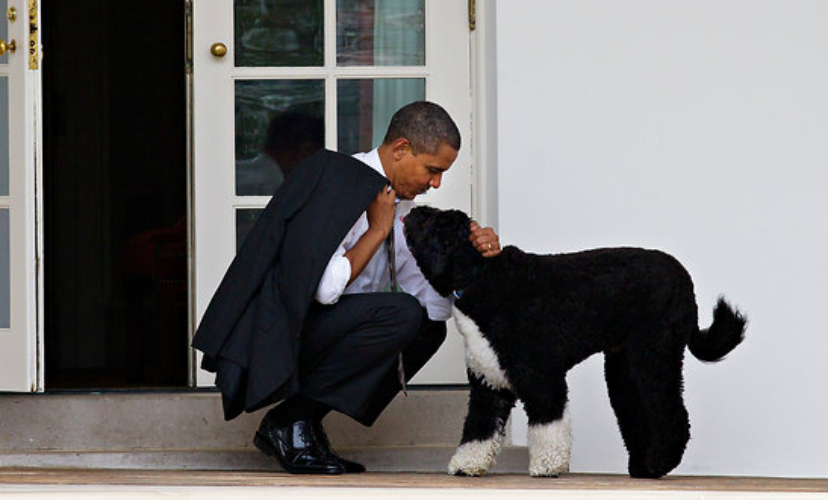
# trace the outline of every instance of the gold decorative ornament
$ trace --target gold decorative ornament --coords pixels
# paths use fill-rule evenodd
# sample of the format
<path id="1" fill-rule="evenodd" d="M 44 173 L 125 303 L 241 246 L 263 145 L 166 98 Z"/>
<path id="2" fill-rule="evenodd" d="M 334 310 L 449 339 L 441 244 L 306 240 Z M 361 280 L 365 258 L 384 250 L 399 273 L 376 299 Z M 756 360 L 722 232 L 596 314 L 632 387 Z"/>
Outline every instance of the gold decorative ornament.
<path id="1" fill-rule="evenodd" d="M 38 15 L 38 0 L 29 0 L 29 6 L 28 10 L 29 18 L 29 37 L 28 41 L 29 67 L 30 70 L 37 70 L 39 67 L 40 54 L 39 53 L 40 45 L 39 38 Z"/>

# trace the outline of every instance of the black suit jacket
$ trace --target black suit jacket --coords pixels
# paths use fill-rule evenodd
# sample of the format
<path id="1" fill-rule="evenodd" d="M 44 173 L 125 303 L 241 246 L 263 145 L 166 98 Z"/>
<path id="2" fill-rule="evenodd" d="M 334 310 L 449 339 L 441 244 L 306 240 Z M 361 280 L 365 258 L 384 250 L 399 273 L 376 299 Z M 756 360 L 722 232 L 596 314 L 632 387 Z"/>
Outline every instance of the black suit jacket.
<path id="1" fill-rule="evenodd" d="M 195 334 L 192 345 L 204 353 L 202 368 L 217 373 L 216 384 L 222 394 L 225 419 L 230 420 L 245 411 L 252 411 L 295 394 L 298 390 L 297 365 L 300 331 L 322 275 L 337 246 L 388 180 L 370 167 L 352 157 L 321 149 L 302 162 L 277 191 L 259 218 L 232 262 L 210 303 Z"/>

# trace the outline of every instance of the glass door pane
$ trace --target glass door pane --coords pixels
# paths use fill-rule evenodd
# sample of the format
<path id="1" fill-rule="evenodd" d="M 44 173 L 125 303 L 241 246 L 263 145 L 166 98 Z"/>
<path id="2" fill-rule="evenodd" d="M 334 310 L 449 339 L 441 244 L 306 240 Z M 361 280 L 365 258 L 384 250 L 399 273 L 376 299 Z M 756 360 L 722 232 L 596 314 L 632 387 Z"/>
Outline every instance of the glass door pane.
<path id="1" fill-rule="evenodd" d="M 255 208 L 251 209 L 236 209 L 236 250 L 239 250 L 244 242 L 248 234 L 253 227 L 263 209 L 261 208 Z"/>
<path id="2" fill-rule="evenodd" d="M 10 222 L 8 209 L 0 209 L 0 328 L 11 328 L 11 298 L 10 293 L 11 289 L 10 256 Z"/>
<path id="3" fill-rule="evenodd" d="M 10 291 L 11 287 L 10 260 L 10 223 L 8 206 L 6 201 L 4 208 L 0 208 L 0 328 L 11 328 L 11 304 Z M 9 132 L 9 78 L 3 75 L 0 79 L 0 197 L 9 197 L 9 190 L 10 141 Z M 6 26 L 1 21 L 0 25 Z"/>
<path id="4" fill-rule="evenodd" d="M 338 151 L 348 154 L 370 150 L 382 143 L 389 123 L 393 114 L 402 106 L 411 102 L 425 99 L 425 78 L 386 78 L 384 79 L 342 79 L 338 81 L 337 90 Z"/>
<path id="5" fill-rule="evenodd" d="M 235 84 L 235 162 L 236 195 L 241 196 L 270 196 L 300 161 L 324 145 L 324 107 L 325 81 L 316 80 L 238 80 Z"/>
<path id="6" fill-rule="evenodd" d="M 234 27 L 235 65 L 241 67 L 298 66 L 323 66 L 323 0 L 235 0 L 234 5 Z"/>
<path id="7" fill-rule="evenodd" d="M 10 150 L 9 135 L 9 81 L 8 77 L 0 76 L 0 196 L 9 196 L 9 165 L 10 159 L 9 154 Z"/>
<path id="8" fill-rule="evenodd" d="M 337 64 L 343 66 L 422 66 L 425 62 L 425 17 L 424 0 L 337 0 Z"/>

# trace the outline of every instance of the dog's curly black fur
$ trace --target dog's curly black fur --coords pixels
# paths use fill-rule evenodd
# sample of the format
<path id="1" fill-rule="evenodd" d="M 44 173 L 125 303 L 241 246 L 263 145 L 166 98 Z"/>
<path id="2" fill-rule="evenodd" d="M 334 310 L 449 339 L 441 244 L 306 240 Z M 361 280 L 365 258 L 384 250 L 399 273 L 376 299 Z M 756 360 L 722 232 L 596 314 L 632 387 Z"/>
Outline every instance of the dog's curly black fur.
<path id="1" fill-rule="evenodd" d="M 700 331 L 692 279 L 676 258 L 659 251 L 630 248 L 612 248 L 557 255 L 533 255 L 509 245 L 495 258 L 485 258 L 469 243 L 470 219 L 464 212 L 418 207 L 405 218 L 406 241 L 426 278 L 441 295 L 456 295 L 454 313 L 460 330 L 465 336 L 471 395 L 462 440 L 450 466 L 451 474 L 482 475 L 496 459 L 504 429 L 504 423 L 517 398 L 522 399 L 530 424 L 531 475 L 556 475 L 567 470 L 570 451 L 570 433 L 554 430 L 564 421 L 567 401 L 566 374 L 571 368 L 593 354 L 604 352 L 607 388 L 629 456 L 629 472 L 632 477 L 659 478 L 679 465 L 689 438 L 689 419 L 683 400 L 682 364 L 686 347 L 701 361 L 719 361 L 743 340 L 747 320 L 720 298 L 711 328 Z M 565 444 L 544 442 L 557 439 L 569 441 Z M 489 366 L 484 352 L 494 356 Z M 534 442 L 534 428 L 540 437 Z"/>

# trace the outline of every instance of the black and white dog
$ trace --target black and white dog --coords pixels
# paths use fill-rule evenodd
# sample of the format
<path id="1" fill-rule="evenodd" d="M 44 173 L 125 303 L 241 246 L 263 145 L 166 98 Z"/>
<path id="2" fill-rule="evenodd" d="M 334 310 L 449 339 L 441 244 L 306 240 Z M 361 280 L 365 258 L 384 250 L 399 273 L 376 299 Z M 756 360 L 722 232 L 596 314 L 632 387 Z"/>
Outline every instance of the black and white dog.
<path id="1" fill-rule="evenodd" d="M 405 219 L 406 240 L 418 264 L 430 284 L 443 296 L 455 295 L 454 318 L 465 340 L 467 369 L 471 390 L 461 443 L 448 465 L 450 474 L 482 475 L 492 466 L 501 447 L 505 422 L 517 398 L 522 400 L 529 420 L 528 444 L 531 476 L 555 476 L 568 471 L 572 441 L 567 411 L 566 372 L 591 355 L 603 351 L 608 392 L 629 457 L 628 471 L 632 477 L 660 478 L 679 465 L 690 437 L 688 414 L 683 401 L 682 365 L 686 347 L 701 361 L 719 361 L 743 340 L 746 320 L 721 298 L 714 310 L 714 322 L 708 330 L 698 329 L 698 313 L 691 277 L 676 259 L 659 251 L 630 248 L 614 248 L 555 255 L 533 255 L 508 245 L 498 257 L 485 258 L 469 243 L 470 219 L 465 213 L 418 206 Z"/>

